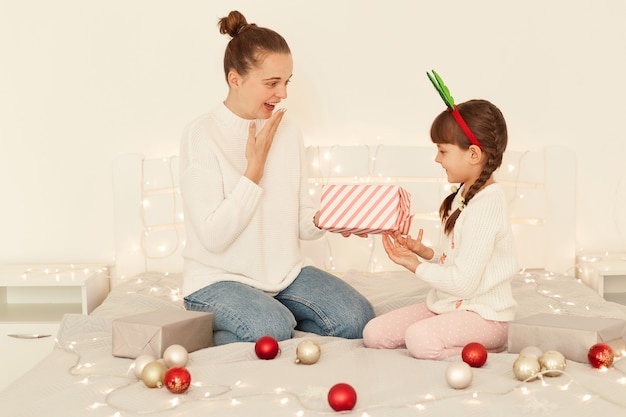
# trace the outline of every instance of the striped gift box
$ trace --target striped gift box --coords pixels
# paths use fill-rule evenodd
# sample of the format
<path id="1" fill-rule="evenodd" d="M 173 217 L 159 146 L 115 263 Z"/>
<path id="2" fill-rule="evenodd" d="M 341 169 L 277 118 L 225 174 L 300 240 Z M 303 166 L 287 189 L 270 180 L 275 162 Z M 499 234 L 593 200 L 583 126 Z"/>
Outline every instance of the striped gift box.
<path id="1" fill-rule="evenodd" d="M 342 232 L 375 234 L 387 231 L 399 231 L 403 234 L 408 234 L 411 224 L 412 217 L 410 213 L 410 194 L 403 188 L 395 185 L 369 184 L 328 184 L 323 187 L 319 220 L 319 227 L 332 232 Z"/>

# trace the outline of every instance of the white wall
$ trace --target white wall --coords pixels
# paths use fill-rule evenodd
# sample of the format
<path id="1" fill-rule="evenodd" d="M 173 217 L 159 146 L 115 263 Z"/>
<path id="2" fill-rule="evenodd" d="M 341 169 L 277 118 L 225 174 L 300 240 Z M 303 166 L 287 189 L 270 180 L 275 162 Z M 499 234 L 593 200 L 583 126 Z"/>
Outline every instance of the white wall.
<path id="1" fill-rule="evenodd" d="M 547 144 L 560 144 L 573 148 L 578 156 L 577 243 L 582 250 L 626 251 L 626 180 L 624 175 L 626 71 L 626 0 L 530 0 L 515 2 L 472 0 L 423 1 L 389 0 L 374 3 L 357 0 L 330 1 L 134 0 L 0 0 L 0 262 L 113 261 L 113 235 L 111 165 L 116 155 L 140 151 L 149 156 L 166 156 L 177 152 L 179 135 L 186 122 L 224 99 L 226 91 L 221 64 L 227 37 L 218 33 L 216 19 L 237 8 L 252 22 L 278 30 L 289 41 L 295 60 L 294 77 L 285 106 L 301 124 L 307 144 L 429 144 L 429 123 L 444 106 L 424 73 L 435 68 L 445 79 L 458 103 L 471 98 L 488 98 L 500 107 L 508 120 L 511 149 L 535 148 Z"/>

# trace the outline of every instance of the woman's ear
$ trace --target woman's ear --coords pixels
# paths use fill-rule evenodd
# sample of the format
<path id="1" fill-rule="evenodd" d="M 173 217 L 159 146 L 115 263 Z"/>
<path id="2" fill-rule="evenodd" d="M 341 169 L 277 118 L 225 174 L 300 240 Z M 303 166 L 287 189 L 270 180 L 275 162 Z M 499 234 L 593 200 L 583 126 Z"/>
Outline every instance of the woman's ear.
<path id="1" fill-rule="evenodd" d="M 240 83 L 240 78 L 238 73 L 234 70 L 230 70 L 228 73 L 227 78 L 229 87 L 238 87 Z"/>

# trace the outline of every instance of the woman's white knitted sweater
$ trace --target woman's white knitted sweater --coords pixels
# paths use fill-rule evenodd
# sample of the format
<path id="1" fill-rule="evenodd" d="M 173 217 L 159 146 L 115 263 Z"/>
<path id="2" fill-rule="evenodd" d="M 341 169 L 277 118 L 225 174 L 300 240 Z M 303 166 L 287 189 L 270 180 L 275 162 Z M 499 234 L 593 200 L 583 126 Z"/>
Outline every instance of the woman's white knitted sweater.
<path id="1" fill-rule="evenodd" d="M 437 251 L 431 262 L 419 264 L 415 274 L 433 287 L 427 295 L 427 305 L 433 312 L 444 313 L 458 309 L 474 311 L 487 320 L 509 321 L 514 319 L 516 303 L 512 295 L 511 282 L 513 276 L 517 271 L 517 260 L 505 195 L 501 186 L 496 183 L 486 187 L 475 195 L 460 214 L 450 235 L 444 237 L 444 244 L 441 251 Z"/>
<path id="2" fill-rule="evenodd" d="M 181 140 L 180 185 L 185 217 L 186 244 L 183 253 L 185 260 L 183 294 L 187 295 L 212 283 L 227 280 L 240 282 L 271 293 L 276 293 L 284 289 L 296 278 L 304 264 L 299 240 L 318 239 L 325 233 L 314 226 L 312 219 L 317 209 L 309 198 L 304 165 L 304 150 L 300 130 L 285 114 L 279 126 L 266 162 L 263 178 L 258 185 L 243 175 L 247 165 L 245 151 L 250 121 L 238 117 L 222 104 L 210 112 L 197 118 L 186 127 Z M 266 120 L 256 120 L 258 133 Z"/>

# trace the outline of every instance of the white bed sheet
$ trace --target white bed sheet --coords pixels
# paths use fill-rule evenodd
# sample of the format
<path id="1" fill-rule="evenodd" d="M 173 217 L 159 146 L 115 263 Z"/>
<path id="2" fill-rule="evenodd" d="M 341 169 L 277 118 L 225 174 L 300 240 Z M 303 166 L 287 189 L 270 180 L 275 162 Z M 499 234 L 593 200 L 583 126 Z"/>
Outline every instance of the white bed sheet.
<path id="1" fill-rule="evenodd" d="M 158 309 L 183 308 L 180 293 L 180 276 L 176 274 L 146 273 L 115 288 L 102 305 L 89 316 L 77 314 L 65 316 L 59 332 L 57 346 L 46 359 L 0 394 L 3 415 L 15 417 L 66 416 L 249 416 L 283 416 L 306 417 L 335 415 L 326 398 L 329 387 L 339 382 L 347 382 L 357 390 L 358 400 L 354 409 L 340 415 L 368 417 L 475 415 L 502 415 L 513 416 L 536 415 L 566 416 L 594 414 L 621 415 L 626 411 L 626 360 L 619 360 L 606 372 L 597 371 L 588 364 L 569 361 L 564 375 L 523 383 L 514 377 L 511 366 L 518 355 L 506 353 L 490 354 L 485 366 L 473 370 L 474 378 L 471 386 L 462 390 L 451 389 L 445 382 L 445 369 L 449 362 L 460 360 L 457 356 L 446 361 L 428 361 L 411 358 L 404 349 L 385 351 L 364 348 L 361 340 L 349 340 L 298 333 L 296 338 L 280 343 L 281 353 L 275 360 L 258 360 L 252 343 L 240 343 L 204 349 L 191 353 L 188 367 L 194 383 L 185 394 L 173 394 L 165 389 L 149 389 L 133 375 L 131 359 L 116 358 L 111 355 L 111 323 L 114 318 Z M 518 317 L 543 312 L 561 314 L 626 318 L 626 306 L 608 302 L 572 277 L 535 272 L 517 274 L 513 281 L 514 295 L 519 304 Z M 342 276 L 371 300 L 379 313 L 423 300 L 427 287 L 408 272 L 363 273 L 350 271 Z M 312 339 L 321 346 L 322 354 L 318 362 L 312 365 L 295 365 L 295 348 L 303 339 Z"/>
<path id="2" fill-rule="evenodd" d="M 1 414 L 12 417 L 69 416 L 273 416 L 315 417 L 336 415 L 325 398 L 331 385 L 344 381 L 356 388 L 358 399 L 354 410 L 340 415 L 366 417 L 477 415 L 537 415 L 566 416 L 595 414 L 622 415 L 626 409 L 626 360 L 620 360 L 605 373 L 586 364 L 569 362 L 565 375 L 524 383 L 514 378 L 512 364 L 518 355 L 506 353 L 490 354 L 486 365 L 473 371 L 475 380 L 465 390 L 454 390 L 445 383 L 445 368 L 454 358 L 444 361 L 413 360 L 403 349 L 389 351 L 366 349 L 360 340 L 349 340 L 298 333 L 296 338 L 280 343 L 281 355 L 270 362 L 256 358 L 253 343 L 240 343 L 204 349 L 191 353 L 188 367 L 194 383 L 185 394 L 175 395 L 164 389 L 149 389 L 133 375 L 131 359 L 116 358 L 111 355 L 111 325 L 114 318 L 160 309 L 182 308 L 181 275 L 163 273 L 183 270 L 181 252 L 185 238 L 178 181 L 178 157 L 146 159 L 141 155 L 124 155 L 114 162 L 116 264 L 112 278 L 112 291 L 103 304 L 90 315 L 65 315 L 53 353 L 0 394 Z M 557 146 L 533 151 L 508 151 L 497 179 L 507 191 L 520 266 L 570 273 L 574 268 L 575 193 L 574 184 L 575 162 L 572 152 Z M 307 147 L 310 193 L 318 197 L 321 185 L 332 182 L 394 182 L 411 190 L 415 229 L 424 228 L 428 236 L 437 236 L 439 224 L 436 209 L 449 188 L 441 170 L 433 161 L 433 147 L 359 146 Z M 376 239 L 345 238 L 329 233 L 318 242 L 305 242 L 304 251 L 318 266 L 338 273 L 371 300 L 378 314 L 423 300 L 428 289 L 421 281 L 387 261 Z M 570 276 L 533 272 L 516 275 L 513 284 L 519 318 L 542 312 L 626 319 L 626 306 L 605 302 L 599 295 Z M 313 366 L 295 364 L 295 348 L 306 337 L 319 343 L 323 354 Z"/>

